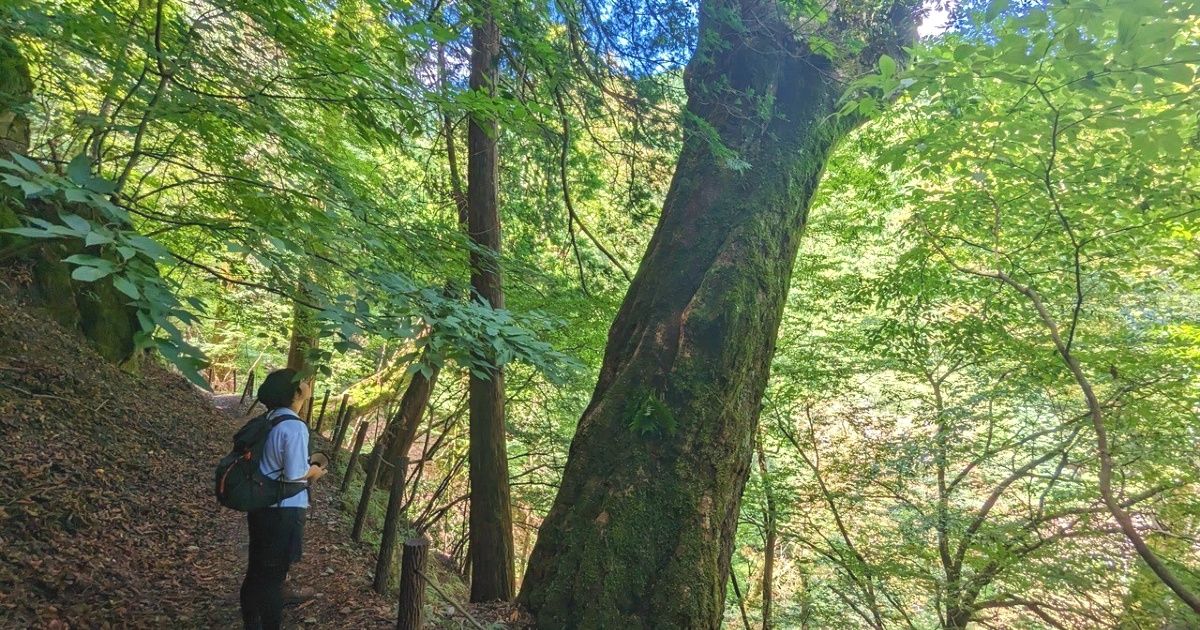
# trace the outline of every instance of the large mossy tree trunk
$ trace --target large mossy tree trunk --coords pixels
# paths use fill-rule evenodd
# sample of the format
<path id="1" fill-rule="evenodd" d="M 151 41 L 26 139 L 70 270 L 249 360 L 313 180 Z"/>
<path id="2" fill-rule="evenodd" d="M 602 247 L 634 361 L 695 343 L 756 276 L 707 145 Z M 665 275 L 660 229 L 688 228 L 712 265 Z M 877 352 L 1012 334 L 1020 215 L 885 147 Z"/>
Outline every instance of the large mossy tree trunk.
<path id="1" fill-rule="evenodd" d="M 505 423 L 505 383 L 503 369 L 493 363 L 481 377 L 479 368 L 473 369 L 469 377 L 469 472 L 470 498 L 469 529 L 471 572 L 471 601 L 510 600 L 514 593 L 514 558 Z M 493 117 L 472 113 L 468 128 L 467 224 L 469 237 L 476 247 L 470 254 L 471 282 L 474 293 L 494 308 L 504 308 L 499 256 L 501 238 L 498 205 L 498 125 Z M 485 2 L 475 3 L 477 21 L 472 28 L 472 46 L 470 88 L 489 96 L 495 96 L 500 38 L 492 8 Z"/>
<path id="2" fill-rule="evenodd" d="M 802 227 L 829 150 L 851 123 L 833 116 L 846 80 L 912 37 L 912 11 L 903 6 L 831 17 L 822 36 L 834 42 L 869 23 L 868 45 L 860 54 L 835 63 L 813 52 L 788 21 L 789 9 L 771 0 L 701 0 L 699 46 L 685 74 L 687 135 L 657 228 L 610 332 L 598 383 L 578 425 L 558 495 L 539 532 L 520 595 L 542 628 L 719 628 L 734 536 L 763 394 Z"/>

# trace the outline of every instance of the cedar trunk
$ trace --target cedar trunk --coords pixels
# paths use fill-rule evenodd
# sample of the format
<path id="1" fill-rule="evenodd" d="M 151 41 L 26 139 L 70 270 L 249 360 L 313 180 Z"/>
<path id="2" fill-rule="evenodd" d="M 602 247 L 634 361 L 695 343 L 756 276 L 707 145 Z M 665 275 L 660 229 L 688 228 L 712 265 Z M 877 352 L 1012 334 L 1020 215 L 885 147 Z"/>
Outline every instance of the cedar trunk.
<path id="1" fill-rule="evenodd" d="M 471 568 L 471 601 L 510 600 L 514 593 L 513 544 L 506 444 L 504 378 L 503 369 L 494 365 L 481 377 L 472 369 L 469 384 L 469 478 L 471 499 L 469 521 Z M 500 235 L 497 182 L 497 125 L 494 119 L 472 114 L 468 129 L 468 233 L 475 246 L 470 255 L 471 281 L 474 293 L 494 308 L 503 308 L 503 294 L 499 267 Z M 482 5 L 478 24 L 472 27 L 471 89 L 490 95 L 495 94 L 499 45 L 499 31 L 490 7 Z"/>
<path id="2" fill-rule="evenodd" d="M 699 46 L 685 73 L 688 132 L 655 234 L 612 326 L 596 390 L 578 425 L 558 495 L 541 528 L 520 595 L 541 628 L 718 628 L 721 623 L 733 541 L 763 394 L 802 227 L 829 150 L 850 124 L 833 116 L 848 63 L 862 64 L 862 58 L 836 64 L 810 51 L 784 20 L 788 10 L 768 0 L 701 0 Z M 734 152 L 741 161 L 732 160 L 719 146 Z"/>

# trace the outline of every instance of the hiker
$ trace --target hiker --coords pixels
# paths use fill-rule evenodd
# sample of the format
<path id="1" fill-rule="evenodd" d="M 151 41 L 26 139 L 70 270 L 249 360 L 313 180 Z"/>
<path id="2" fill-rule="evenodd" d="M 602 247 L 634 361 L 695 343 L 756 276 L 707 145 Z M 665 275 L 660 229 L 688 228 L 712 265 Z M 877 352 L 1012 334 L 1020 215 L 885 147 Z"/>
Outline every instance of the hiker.
<path id="1" fill-rule="evenodd" d="M 309 503 L 309 494 L 307 488 L 270 507 L 248 511 L 249 535 L 249 560 L 247 572 L 240 593 L 241 612 L 246 629 L 274 630 L 280 628 L 283 604 L 282 587 L 290 566 L 301 557 L 305 517 Z M 297 371 L 290 369 L 280 369 L 269 374 L 258 389 L 257 398 L 268 410 L 268 420 L 287 417 L 270 429 L 262 454 L 259 470 L 269 478 L 295 482 L 312 482 L 324 475 L 326 469 L 309 463 L 309 436 L 307 426 L 294 410 L 301 409 L 311 393 L 311 386 L 297 378 Z"/>

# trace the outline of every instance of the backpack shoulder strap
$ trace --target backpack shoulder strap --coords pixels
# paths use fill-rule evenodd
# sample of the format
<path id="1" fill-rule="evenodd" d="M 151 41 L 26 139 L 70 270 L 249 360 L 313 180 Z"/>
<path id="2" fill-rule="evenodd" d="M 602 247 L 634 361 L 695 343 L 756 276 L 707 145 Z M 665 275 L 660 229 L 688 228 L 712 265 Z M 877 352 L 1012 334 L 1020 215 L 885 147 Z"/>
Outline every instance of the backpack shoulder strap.
<path id="1" fill-rule="evenodd" d="M 290 420 L 295 420 L 299 421 L 303 423 L 303 420 L 297 416 L 292 414 L 280 414 L 270 419 L 270 424 L 272 428 L 285 421 Z"/>

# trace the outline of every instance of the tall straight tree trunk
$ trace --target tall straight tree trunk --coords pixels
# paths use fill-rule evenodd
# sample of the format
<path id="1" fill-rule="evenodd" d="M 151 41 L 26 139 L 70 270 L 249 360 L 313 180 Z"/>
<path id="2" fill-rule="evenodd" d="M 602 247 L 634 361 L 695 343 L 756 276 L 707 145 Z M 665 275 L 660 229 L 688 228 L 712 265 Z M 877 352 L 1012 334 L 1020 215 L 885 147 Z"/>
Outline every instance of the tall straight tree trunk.
<path id="1" fill-rule="evenodd" d="M 471 602 L 512 599 L 514 588 L 514 558 L 506 445 L 504 375 L 502 368 L 492 365 L 483 379 L 472 370 L 469 379 L 469 477 L 471 498 L 469 521 L 471 569 Z M 500 235 L 497 181 L 498 152 L 496 139 L 498 128 L 495 119 L 471 114 L 468 131 L 468 233 L 477 248 L 470 254 L 471 282 L 474 293 L 495 308 L 503 308 L 503 293 L 499 267 Z M 499 32 L 491 7 L 485 2 L 476 3 L 476 24 L 472 28 L 472 46 L 470 88 L 490 96 L 495 95 L 499 46 Z"/>
<path id="2" fill-rule="evenodd" d="M 733 541 L 764 389 L 802 228 L 829 150 L 851 125 L 833 116 L 847 78 L 873 65 L 883 51 L 899 56 L 899 46 L 914 37 L 912 2 L 879 12 L 841 15 L 854 7 L 840 7 L 817 33 L 836 42 L 866 26 L 867 46 L 857 55 L 843 55 L 837 64 L 811 50 L 789 22 L 792 10 L 772 0 L 700 0 L 698 48 L 685 73 L 688 131 L 657 229 L 609 333 L 607 349 L 593 397 L 580 419 L 558 495 L 542 526 L 525 577 L 521 597 L 541 628 L 718 628 L 722 617 Z"/>

